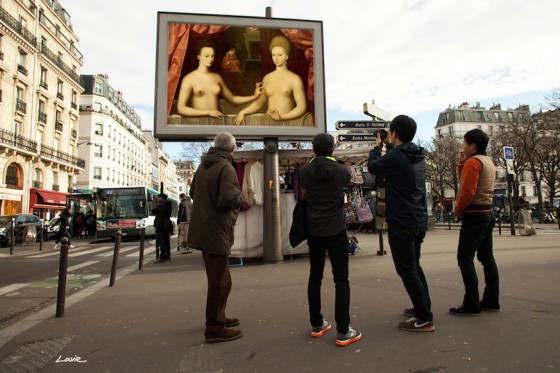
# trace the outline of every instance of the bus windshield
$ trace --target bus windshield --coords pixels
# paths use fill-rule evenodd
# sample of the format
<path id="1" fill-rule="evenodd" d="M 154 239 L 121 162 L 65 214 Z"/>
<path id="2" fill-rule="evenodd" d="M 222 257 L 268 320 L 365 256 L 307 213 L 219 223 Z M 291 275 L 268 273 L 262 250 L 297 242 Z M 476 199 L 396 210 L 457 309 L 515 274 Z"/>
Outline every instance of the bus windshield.
<path id="1" fill-rule="evenodd" d="M 139 187 L 137 188 L 104 188 L 99 190 L 99 200 L 98 213 L 101 215 L 97 218 L 106 219 L 139 219 L 147 217 L 149 214 L 149 209 L 146 188 Z"/>

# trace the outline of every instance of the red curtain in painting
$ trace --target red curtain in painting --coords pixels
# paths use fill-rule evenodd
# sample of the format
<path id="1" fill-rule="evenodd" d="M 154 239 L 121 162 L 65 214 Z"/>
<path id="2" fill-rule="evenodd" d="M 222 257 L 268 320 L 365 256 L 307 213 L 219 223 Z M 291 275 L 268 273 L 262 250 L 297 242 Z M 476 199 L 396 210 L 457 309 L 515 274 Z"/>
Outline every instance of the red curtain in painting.
<path id="1" fill-rule="evenodd" d="M 307 79 L 307 96 L 311 103 L 314 104 L 314 64 L 313 41 L 313 33 L 307 30 L 285 29 L 281 29 L 282 33 L 298 48 L 304 51 L 305 57 L 309 64 L 308 74 Z"/>
<path id="2" fill-rule="evenodd" d="M 169 24 L 169 30 L 168 53 L 168 86 L 167 109 L 167 117 L 169 116 L 173 101 L 179 81 L 188 46 L 191 36 L 194 40 L 197 36 L 212 36 L 216 37 L 230 27 L 229 26 L 207 25 Z"/>

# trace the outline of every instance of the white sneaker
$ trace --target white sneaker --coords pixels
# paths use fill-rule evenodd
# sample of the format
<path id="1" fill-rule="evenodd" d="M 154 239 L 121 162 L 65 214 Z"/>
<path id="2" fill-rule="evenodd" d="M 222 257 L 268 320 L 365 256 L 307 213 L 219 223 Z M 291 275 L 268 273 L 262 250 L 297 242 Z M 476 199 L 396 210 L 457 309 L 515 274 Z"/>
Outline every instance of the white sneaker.
<path id="1" fill-rule="evenodd" d="M 54 250 L 58 250 L 58 244 L 54 243 L 56 244 L 53 244 L 53 246 Z"/>
<path id="2" fill-rule="evenodd" d="M 69 248 L 75 248 L 75 245 L 69 245 Z"/>

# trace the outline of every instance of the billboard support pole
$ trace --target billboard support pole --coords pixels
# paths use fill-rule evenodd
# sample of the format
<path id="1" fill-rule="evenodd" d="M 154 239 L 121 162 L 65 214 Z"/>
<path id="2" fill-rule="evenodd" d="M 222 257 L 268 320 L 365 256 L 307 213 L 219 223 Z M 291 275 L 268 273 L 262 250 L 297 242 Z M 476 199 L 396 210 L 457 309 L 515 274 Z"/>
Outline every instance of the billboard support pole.
<path id="1" fill-rule="evenodd" d="M 279 169 L 278 138 L 265 138 L 263 154 L 264 162 L 264 184 L 263 229 L 263 262 L 279 262 L 283 260 L 282 250 L 280 208 Z"/>

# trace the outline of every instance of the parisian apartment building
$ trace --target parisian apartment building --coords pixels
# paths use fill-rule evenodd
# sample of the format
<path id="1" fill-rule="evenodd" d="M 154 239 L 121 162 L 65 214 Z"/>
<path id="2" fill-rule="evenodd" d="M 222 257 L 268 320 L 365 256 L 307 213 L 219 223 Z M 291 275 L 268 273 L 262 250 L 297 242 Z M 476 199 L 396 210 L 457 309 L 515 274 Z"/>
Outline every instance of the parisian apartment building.
<path id="1" fill-rule="evenodd" d="M 82 75 L 84 57 L 78 47 L 79 36 L 74 33 L 70 16 L 58 0 L 0 0 L 0 214 L 7 215 L 22 213 L 33 213 L 47 219 L 66 206 L 66 197 L 71 194 L 93 193 L 97 187 L 148 186 L 177 198 L 180 187 L 175 167 L 151 132 L 143 129 L 139 115 L 125 100 L 122 92 L 110 86 L 108 74 Z"/>
<path id="2" fill-rule="evenodd" d="M 67 194 L 71 192 L 79 174 L 85 171 L 85 160 L 78 157 L 79 97 L 83 89 L 80 83 L 80 72 L 83 65 L 83 56 L 78 48 L 78 38 L 73 30 L 70 17 L 57 1 L 37 0 L 2 0 L 0 4 L 0 208 L 2 215 L 36 211 L 40 213 L 51 209 L 60 209 L 64 207 Z"/>

